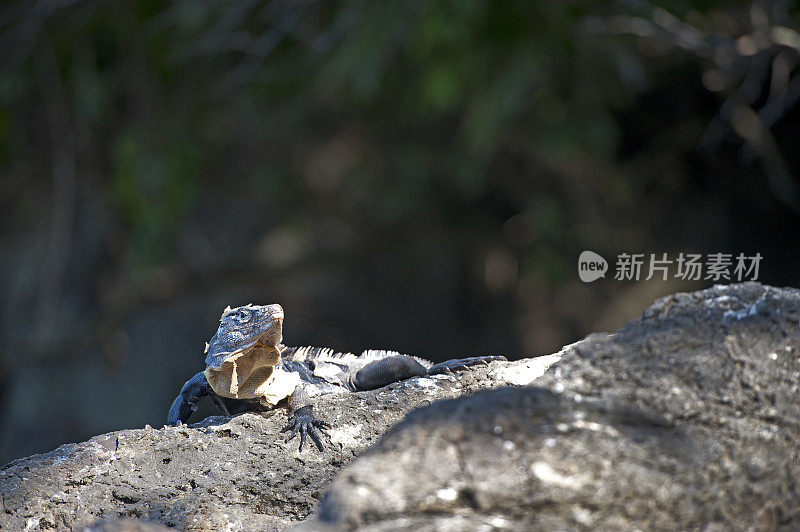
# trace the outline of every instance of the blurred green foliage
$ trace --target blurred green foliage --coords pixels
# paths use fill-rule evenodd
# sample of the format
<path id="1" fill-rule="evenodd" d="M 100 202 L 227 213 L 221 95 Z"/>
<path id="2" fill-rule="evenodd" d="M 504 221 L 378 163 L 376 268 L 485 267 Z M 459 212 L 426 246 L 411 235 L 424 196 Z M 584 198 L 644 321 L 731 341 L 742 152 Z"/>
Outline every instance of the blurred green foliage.
<path id="1" fill-rule="evenodd" d="M 201 170 L 200 157 L 197 146 L 181 127 L 162 123 L 159 130 L 151 133 L 127 130 L 120 132 L 113 141 L 110 151 L 112 170 L 112 192 L 130 228 L 133 260 L 165 260 L 163 255 L 178 224 L 196 201 Z"/>
<path id="2" fill-rule="evenodd" d="M 614 247 L 614 227 L 631 222 L 626 214 L 641 199 L 637 186 L 615 167 L 619 135 L 615 116 L 674 61 L 641 53 L 642 42 L 632 37 L 612 38 L 590 31 L 588 21 L 651 10 L 649 3 L 578 1 L 512 2 L 483 0 L 387 1 L 239 1 L 198 0 L 114 2 L 86 0 L 77 2 L 19 2 L 6 8 L 0 86 L 0 158 L 4 173 L 17 179 L 46 179 L 40 149 L 66 147 L 78 163 L 80 182 L 109 200 L 119 214 L 130 268 L 143 268 L 168 260 L 183 220 L 211 202 L 233 197 L 255 197 L 276 219 L 326 215 L 360 227 L 402 226 L 423 218 L 479 237 L 520 214 L 522 236 L 506 243 L 519 257 L 522 270 L 555 280 L 576 249 L 587 246 Z M 672 14 L 708 22 L 741 9 L 737 2 L 660 2 Z M 570 234 L 568 221 L 597 226 L 592 237 Z M 596 193 L 610 191 L 598 211 Z"/>

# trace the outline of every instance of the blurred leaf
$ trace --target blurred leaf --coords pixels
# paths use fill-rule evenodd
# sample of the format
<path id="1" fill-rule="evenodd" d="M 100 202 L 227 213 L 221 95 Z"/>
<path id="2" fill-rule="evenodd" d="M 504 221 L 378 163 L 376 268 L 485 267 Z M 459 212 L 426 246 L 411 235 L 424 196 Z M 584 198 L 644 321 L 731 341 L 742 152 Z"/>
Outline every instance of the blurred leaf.
<path id="1" fill-rule="evenodd" d="M 200 159 L 197 150 L 187 139 L 167 132 L 151 136 L 136 130 L 127 130 L 120 133 L 112 145 L 111 159 L 114 168 L 113 181 L 113 190 L 132 235 L 131 261 L 134 266 L 141 267 L 156 263 L 165 258 L 171 249 L 171 238 L 183 217 L 194 202 L 198 187 Z"/>

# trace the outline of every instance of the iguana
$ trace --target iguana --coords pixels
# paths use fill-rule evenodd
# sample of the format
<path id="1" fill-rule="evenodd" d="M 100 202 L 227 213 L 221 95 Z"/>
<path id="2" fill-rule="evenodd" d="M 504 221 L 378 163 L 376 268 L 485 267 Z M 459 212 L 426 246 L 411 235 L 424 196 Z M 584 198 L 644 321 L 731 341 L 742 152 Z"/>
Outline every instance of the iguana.
<path id="1" fill-rule="evenodd" d="M 234 308 L 227 307 L 221 317 L 218 331 L 206 345 L 206 368 L 186 382 L 169 410 L 168 425 L 186 423 L 201 399 L 208 395 L 228 416 L 252 410 L 274 408 L 285 398 L 290 411 L 289 420 L 281 432 L 289 432 L 286 443 L 300 433 L 300 452 L 308 435 L 320 451 L 323 447 L 318 432 L 331 426 L 313 415 L 312 398 L 325 393 L 368 391 L 416 376 L 431 376 L 497 360 L 506 360 L 501 356 L 481 356 L 450 360 L 436 364 L 420 358 L 384 350 L 366 350 L 359 356 L 349 353 L 337 353 L 331 349 L 310 347 L 292 348 L 281 345 L 284 310 L 277 304 L 260 306 L 250 304 Z"/>

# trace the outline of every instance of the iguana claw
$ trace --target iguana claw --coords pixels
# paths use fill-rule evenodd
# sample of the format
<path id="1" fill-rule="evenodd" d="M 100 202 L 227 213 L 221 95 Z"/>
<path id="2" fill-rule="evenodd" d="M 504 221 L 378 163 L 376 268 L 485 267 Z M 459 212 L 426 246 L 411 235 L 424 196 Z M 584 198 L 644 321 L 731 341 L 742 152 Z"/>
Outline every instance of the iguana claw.
<path id="1" fill-rule="evenodd" d="M 280 432 L 290 432 L 285 441 L 287 443 L 293 439 L 299 432 L 300 436 L 299 451 L 302 452 L 307 434 L 320 452 L 324 449 L 319 435 L 317 431 L 330 428 L 329 424 L 314 417 L 311 406 L 309 405 L 298 409 L 292 414 L 286 424 Z"/>

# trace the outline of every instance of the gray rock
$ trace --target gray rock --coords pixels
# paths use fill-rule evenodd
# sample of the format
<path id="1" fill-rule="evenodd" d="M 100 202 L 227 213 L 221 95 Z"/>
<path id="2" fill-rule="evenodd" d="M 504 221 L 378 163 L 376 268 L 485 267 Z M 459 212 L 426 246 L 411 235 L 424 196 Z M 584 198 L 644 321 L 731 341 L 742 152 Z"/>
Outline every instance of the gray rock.
<path id="1" fill-rule="evenodd" d="M 99 522 L 93 526 L 84 528 L 82 532 L 168 532 L 172 529 L 156 523 L 141 520 L 126 518 L 111 518 Z"/>
<path id="2" fill-rule="evenodd" d="M 334 427 L 322 454 L 313 449 L 298 454 L 296 441 L 286 445 L 278 432 L 286 420 L 285 411 L 208 418 L 197 425 L 117 431 L 16 461 L 0 468 L 0 529 L 54 529 L 147 530 L 159 524 L 189 530 L 282 530 L 296 524 L 296 530 L 455 530 L 596 529 L 797 530 L 800 520 L 800 292 L 750 283 L 663 298 L 614 335 L 593 335 L 551 356 L 506 363 L 499 362 L 458 375 L 415 379 L 370 392 L 320 397 L 316 412 Z M 307 519 L 325 490 L 315 519 Z"/>
<path id="3" fill-rule="evenodd" d="M 322 489 L 338 470 L 371 445 L 387 428 L 401 420 L 408 411 L 443 398 L 449 398 L 518 380 L 529 381 L 542 374 L 546 365 L 558 358 L 550 356 L 539 360 L 510 363 L 496 363 L 457 374 L 413 379 L 370 392 L 328 395 L 318 398 L 314 412 L 332 425 L 324 453 L 310 447 L 299 454 L 297 440 L 287 443 L 279 432 L 287 420 L 284 409 L 233 417 L 210 417 L 195 425 L 124 430 L 98 436 L 82 443 L 63 445 L 52 452 L 16 460 L 0 468 L 1 509 L 0 529 L 68 529 L 95 525 L 108 527 L 128 525 L 104 520 L 121 517 L 136 518 L 188 530 L 282 530 L 308 516 L 316 504 Z"/>
<path id="4" fill-rule="evenodd" d="M 657 301 L 643 315 L 612 335 L 594 335 L 567 348 L 557 366 L 531 387 L 485 391 L 468 397 L 441 402 L 410 414 L 366 454 L 340 472 L 324 496 L 316 518 L 296 528 L 310 531 L 319 523 L 348 530 L 514 530 L 539 529 L 662 530 L 799 530 L 800 522 L 800 291 L 750 283 L 670 296 Z"/>

